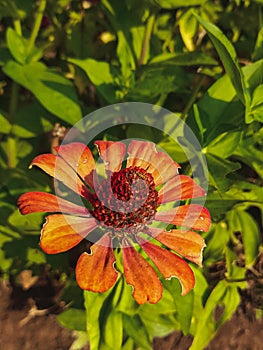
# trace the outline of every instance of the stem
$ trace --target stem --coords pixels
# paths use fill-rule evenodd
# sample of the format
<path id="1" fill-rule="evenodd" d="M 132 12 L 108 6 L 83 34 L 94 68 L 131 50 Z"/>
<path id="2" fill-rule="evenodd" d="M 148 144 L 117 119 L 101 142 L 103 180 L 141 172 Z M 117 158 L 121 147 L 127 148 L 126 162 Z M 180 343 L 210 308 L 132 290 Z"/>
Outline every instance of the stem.
<path id="1" fill-rule="evenodd" d="M 28 52 L 32 52 L 31 51 L 35 43 L 36 39 L 38 35 L 42 20 L 44 12 L 46 5 L 46 0 L 40 0 L 39 6 L 36 17 L 32 32 L 31 31 L 31 35 L 29 39 Z"/>
<path id="2" fill-rule="evenodd" d="M 155 17 L 155 15 L 151 15 L 148 20 L 146 25 L 144 38 L 143 40 L 140 57 L 138 61 L 138 64 L 141 65 L 145 64 L 145 58 L 147 51 L 149 47 L 151 35 L 154 23 Z"/>
<path id="3" fill-rule="evenodd" d="M 21 36 L 22 36 L 22 32 L 21 23 L 19 19 L 14 19 L 13 23 L 14 25 L 15 30 L 17 33 L 18 34 Z"/>
<path id="4" fill-rule="evenodd" d="M 14 136 L 13 134 L 12 136 L 12 128 L 9 135 L 8 134 L 7 143 L 7 147 L 8 167 L 10 169 L 15 168 L 17 162 L 16 153 L 17 155 L 16 144 L 16 140 Z M 17 83 L 13 81 L 12 83 L 12 87 L 10 100 L 9 109 L 9 118 L 10 124 L 14 124 L 14 119 L 18 103 L 19 87 Z"/>
<path id="5" fill-rule="evenodd" d="M 181 115 L 181 119 L 185 121 L 187 119 L 188 113 L 195 101 L 201 87 L 204 79 L 204 76 L 199 76 L 199 79 L 195 88 L 192 93 L 191 97 L 190 98 Z"/>

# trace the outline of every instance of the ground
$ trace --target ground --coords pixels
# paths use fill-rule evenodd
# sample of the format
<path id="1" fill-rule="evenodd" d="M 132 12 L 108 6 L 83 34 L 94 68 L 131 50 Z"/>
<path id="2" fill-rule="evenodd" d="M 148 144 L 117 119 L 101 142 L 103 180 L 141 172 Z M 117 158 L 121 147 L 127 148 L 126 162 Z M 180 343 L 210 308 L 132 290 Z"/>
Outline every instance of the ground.
<path id="1" fill-rule="evenodd" d="M 63 328 L 56 322 L 56 313 L 60 312 L 59 304 L 55 304 L 48 309 L 48 313 L 35 311 L 32 302 L 30 298 L 26 300 L 16 291 L 7 284 L 0 280 L 0 348 L 7 350 L 15 350 L 19 349 L 26 350 L 68 350 L 75 339 L 71 331 Z M 257 350 L 262 349 L 263 329 L 263 320 L 256 320 L 254 312 L 245 311 L 240 307 L 229 322 L 224 325 L 206 350 Z M 154 339 L 153 350 L 186 350 L 190 347 L 192 340 L 191 336 L 185 337 L 178 332 L 176 332 L 163 339 Z"/>

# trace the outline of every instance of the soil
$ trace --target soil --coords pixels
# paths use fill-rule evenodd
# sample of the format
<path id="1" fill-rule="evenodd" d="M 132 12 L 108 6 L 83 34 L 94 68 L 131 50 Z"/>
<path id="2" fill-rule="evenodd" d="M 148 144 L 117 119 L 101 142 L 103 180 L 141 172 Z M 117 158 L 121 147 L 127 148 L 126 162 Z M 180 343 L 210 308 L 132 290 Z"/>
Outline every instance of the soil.
<path id="1" fill-rule="evenodd" d="M 61 327 L 56 320 L 56 314 L 62 310 L 63 306 L 58 298 L 39 299 L 45 309 L 39 309 L 36 305 L 37 298 L 18 288 L 14 288 L 0 280 L 0 349 L 9 350 L 15 350 L 19 349 L 24 350 L 68 350 L 74 340 L 74 335 L 71 331 Z M 216 336 L 207 348 L 207 350 L 258 350 L 262 349 L 263 328 L 263 319 L 259 320 L 255 319 L 254 312 L 245 311 L 240 307 L 230 320 L 222 327 Z M 158 338 L 154 340 L 153 347 L 154 350 L 188 350 L 192 342 L 192 336 L 184 336 L 179 332 L 175 332 L 164 338 Z M 59 295 L 59 288 L 57 285 L 56 294 Z M 37 295 L 37 290 L 33 292 Z M 87 346 L 85 350 L 89 350 Z"/>

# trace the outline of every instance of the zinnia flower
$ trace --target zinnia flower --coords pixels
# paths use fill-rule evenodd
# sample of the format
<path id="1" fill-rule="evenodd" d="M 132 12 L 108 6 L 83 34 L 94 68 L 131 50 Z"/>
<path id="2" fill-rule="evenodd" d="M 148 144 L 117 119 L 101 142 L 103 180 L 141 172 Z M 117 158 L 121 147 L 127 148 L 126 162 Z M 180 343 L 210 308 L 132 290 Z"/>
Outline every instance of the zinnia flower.
<path id="1" fill-rule="evenodd" d="M 204 190 L 189 177 L 177 174 L 179 166 L 165 152 L 157 151 L 153 143 L 134 140 L 129 143 L 128 149 L 123 142 L 99 141 L 95 142 L 105 166 L 106 175 L 102 181 L 96 172 L 94 159 L 90 150 L 85 144 L 75 142 L 55 148 L 58 155 L 46 154 L 37 156 L 31 163 L 61 182 L 80 196 L 85 204 L 79 205 L 49 193 L 31 192 L 21 195 L 17 203 L 22 214 L 37 212 L 49 212 L 53 214 L 47 216 L 41 233 L 40 246 L 46 253 L 54 254 L 66 251 L 78 245 L 84 238 L 93 242 L 89 252 L 82 253 L 78 260 L 76 268 L 76 279 L 81 289 L 104 293 L 114 285 L 118 277 L 118 273 L 115 267 L 115 247 L 122 247 L 122 260 L 126 282 L 133 286 L 133 297 L 140 305 L 146 302 L 157 303 L 162 297 L 162 286 L 158 274 L 167 279 L 177 277 L 182 287 L 182 295 L 186 294 L 194 287 L 195 281 L 193 272 L 184 258 L 202 267 L 202 251 L 205 245 L 203 238 L 196 231 L 207 231 L 211 223 L 210 216 L 207 209 L 197 204 L 185 204 L 185 200 L 206 195 Z M 177 227 L 167 231 L 155 223 L 166 223 Z M 170 206 L 170 210 L 165 210 L 164 203 L 175 202 L 178 206 Z M 94 242 L 93 233 L 96 228 L 100 228 L 100 234 Z M 150 263 L 140 254 L 142 249 L 152 262 Z M 128 156 L 125 162 L 126 151 Z"/>

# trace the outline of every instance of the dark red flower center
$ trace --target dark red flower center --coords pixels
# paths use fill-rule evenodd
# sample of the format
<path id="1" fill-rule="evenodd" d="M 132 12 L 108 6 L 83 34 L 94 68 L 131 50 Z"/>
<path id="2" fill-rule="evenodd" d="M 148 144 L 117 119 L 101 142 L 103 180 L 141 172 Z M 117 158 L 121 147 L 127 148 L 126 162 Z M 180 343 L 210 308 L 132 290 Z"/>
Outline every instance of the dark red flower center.
<path id="1" fill-rule="evenodd" d="M 102 182 L 93 197 L 92 206 L 93 204 L 93 210 L 91 210 L 91 214 L 98 220 L 101 225 L 120 229 L 125 228 L 138 227 L 149 223 L 156 213 L 158 193 L 155 189 L 155 184 L 152 175 L 145 170 L 139 167 L 129 167 L 113 173 L 108 178 Z"/>

